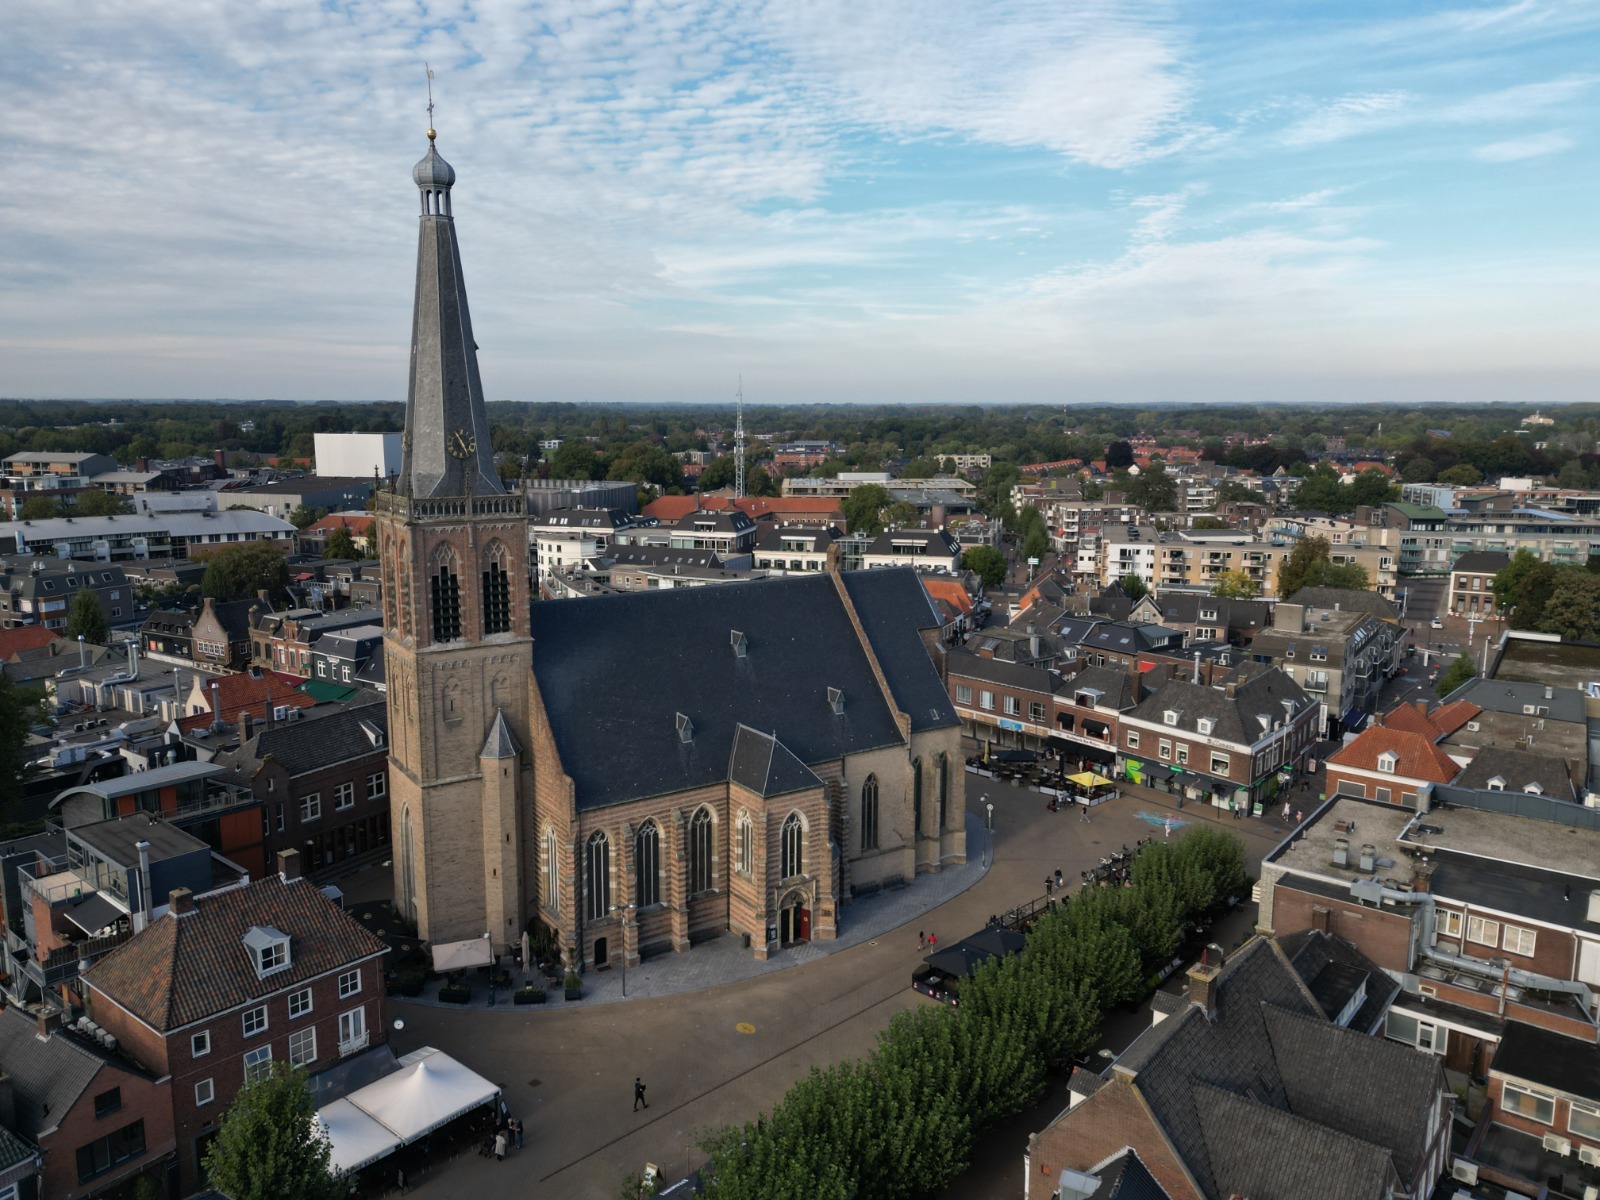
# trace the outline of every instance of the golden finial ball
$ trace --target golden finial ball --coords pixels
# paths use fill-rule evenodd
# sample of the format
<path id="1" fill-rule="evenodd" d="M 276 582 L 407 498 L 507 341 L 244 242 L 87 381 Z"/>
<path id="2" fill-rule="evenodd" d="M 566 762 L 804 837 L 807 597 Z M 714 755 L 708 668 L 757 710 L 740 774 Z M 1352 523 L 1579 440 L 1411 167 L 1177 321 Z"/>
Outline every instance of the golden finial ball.
<path id="1" fill-rule="evenodd" d="M 434 140 L 436 137 L 436 131 L 431 128 L 427 130 L 427 136 L 430 141 Z"/>

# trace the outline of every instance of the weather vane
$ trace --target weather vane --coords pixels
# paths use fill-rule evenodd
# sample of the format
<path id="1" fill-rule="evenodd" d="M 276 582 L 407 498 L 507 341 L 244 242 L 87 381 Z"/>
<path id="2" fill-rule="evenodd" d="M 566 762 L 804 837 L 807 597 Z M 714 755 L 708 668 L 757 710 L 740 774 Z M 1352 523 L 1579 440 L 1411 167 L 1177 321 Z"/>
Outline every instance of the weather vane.
<path id="1" fill-rule="evenodd" d="M 427 135 L 431 141 L 436 135 L 433 125 L 434 104 L 431 93 L 431 83 L 434 76 L 430 66 L 425 61 L 425 67 L 427 83 L 428 102 L 427 106 L 428 116 L 428 126 Z"/>

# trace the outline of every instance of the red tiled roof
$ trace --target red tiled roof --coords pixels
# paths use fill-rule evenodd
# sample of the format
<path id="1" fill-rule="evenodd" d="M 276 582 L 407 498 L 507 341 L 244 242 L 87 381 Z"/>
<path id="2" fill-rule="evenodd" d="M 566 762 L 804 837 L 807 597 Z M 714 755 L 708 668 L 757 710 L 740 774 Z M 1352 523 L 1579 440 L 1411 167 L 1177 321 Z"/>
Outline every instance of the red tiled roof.
<path id="1" fill-rule="evenodd" d="M 58 639 L 59 634 L 44 625 L 27 625 L 14 628 L 0 630 L 0 659 L 9 659 L 12 655 L 21 651 L 41 648 Z"/>
<path id="2" fill-rule="evenodd" d="M 1391 751 L 1396 757 L 1394 776 L 1427 782 L 1447 783 L 1462 769 L 1427 736 L 1405 729 L 1377 726 L 1363 731 L 1356 739 L 1335 753 L 1327 760 L 1330 767 L 1343 766 L 1372 771 L 1376 770 L 1380 755 Z"/>
<path id="3" fill-rule="evenodd" d="M 938 579 L 922 576 L 922 584 L 931 597 L 949 604 L 957 613 L 964 614 L 971 611 L 971 599 L 964 588 L 958 581 L 951 579 Z"/>
<path id="4" fill-rule="evenodd" d="M 158 1031 L 164 1033 L 385 952 L 385 944 L 342 911 L 307 879 L 284 883 L 276 873 L 246 886 L 195 899 L 195 912 L 181 916 L 169 913 L 100 960 L 83 977 L 88 986 Z M 290 966 L 261 980 L 242 937 L 253 926 L 272 927 L 290 936 Z"/>
<path id="5" fill-rule="evenodd" d="M 302 535 L 329 534 L 339 529 L 345 529 L 354 537 L 366 538 L 373 519 L 371 514 L 363 511 L 332 514 L 320 519 L 300 531 Z"/>
<path id="6" fill-rule="evenodd" d="M 1425 702 L 1420 701 L 1400 704 L 1378 718 L 1378 723 L 1385 728 L 1406 730 L 1423 736 L 1435 742 L 1453 733 L 1482 712 L 1481 707 L 1462 699 L 1429 711 Z"/>
<path id="7" fill-rule="evenodd" d="M 778 517 L 815 515 L 820 518 L 841 517 L 840 499 L 833 497 L 733 498 L 717 495 L 695 496 L 661 496 L 642 509 L 643 515 L 666 521 L 675 521 L 696 511 L 725 511 L 736 507 L 755 520 Z"/>
<path id="8" fill-rule="evenodd" d="M 258 720 L 266 717 L 269 704 L 274 707 L 308 708 L 315 706 L 315 699 L 295 689 L 305 681 L 297 677 L 264 670 L 257 676 L 247 672 L 219 676 L 209 682 L 205 691 L 208 705 L 211 697 L 210 682 L 218 684 L 217 700 L 223 723 L 232 724 L 237 722 L 241 713 L 248 712 Z M 179 732 L 187 733 L 210 724 L 216 717 L 207 712 L 180 717 L 178 723 Z"/>
<path id="9" fill-rule="evenodd" d="M 668 496 L 664 495 L 654 500 L 642 509 L 642 515 L 664 521 L 676 521 L 698 509 L 702 498 L 694 496 Z"/>

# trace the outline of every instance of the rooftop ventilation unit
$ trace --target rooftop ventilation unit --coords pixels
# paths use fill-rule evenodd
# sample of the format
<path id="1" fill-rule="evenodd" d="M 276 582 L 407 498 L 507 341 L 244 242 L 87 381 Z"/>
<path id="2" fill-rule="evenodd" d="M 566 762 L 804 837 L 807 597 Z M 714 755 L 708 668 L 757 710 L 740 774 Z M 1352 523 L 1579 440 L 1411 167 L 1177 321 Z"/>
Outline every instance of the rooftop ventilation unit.
<path id="1" fill-rule="evenodd" d="M 1359 865 L 1361 872 L 1370 872 L 1374 870 L 1376 865 L 1376 847 L 1372 844 L 1363 844 L 1360 851 Z"/>
<path id="2" fill-rule="evenodd" d="M 1334 866 L 1341 867 L 1349 867 L 1349 841 L 1344 838 L 1337 838 L 1334 843 L 1332 861 Z"/>

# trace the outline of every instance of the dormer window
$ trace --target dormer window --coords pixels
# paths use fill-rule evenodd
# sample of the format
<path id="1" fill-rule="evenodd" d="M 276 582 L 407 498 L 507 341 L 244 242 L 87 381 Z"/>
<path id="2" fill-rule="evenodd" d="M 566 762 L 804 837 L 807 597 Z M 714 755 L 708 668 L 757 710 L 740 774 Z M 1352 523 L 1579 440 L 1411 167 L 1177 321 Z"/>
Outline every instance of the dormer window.
<path id="1" fill-rule="evenodd" d="M 844 712 L 844 695 L 841 689 L 831 687 L 827 688 L 827 696 L 830 709 L 833 714 L 841 716 Z"/>
<path id="2" fill-rule="evenodd" d="M 1175 727 L 1178 722 L 1178 712 L 1174 710 L 1165 710 L 1163 714 L 1163 721 L 1165 725 Z"/>
<path id="3" fill-rule="evenodd" d="M 289 936 L 273 927 L 253 926 L 248 930 L 243 939 L 244 944 L 251 955 L 258 978 L 264 978 L 291 966 L 290 943 Z"/>
<path id="4" fill-rule="evenodd" d="M 1210 735 L 1214 727 L 1214 721 L 1209 718 L 1202 718 L 1197 721 L 1197 730 L 1200 735 Z"/>
<path id="5" fill-rule="evenodd" d="M 1380 772 L 1388 774 L 1394 773 L 1397 763 L 1397 756 L 1392 752 L 1386 751 L 1378 756 L 1377 767 Z"/>
<path id="6" fill-rule="evenodd" d="M 1499 776 L 1495 776 L 1488 780 L 1486 785 L 1488 790 L 1497 791 L 1504 791 L 1506 782 L 1504 778 Z"/>
<path id="7" fill-rule="evenodd" d="M 1545 793 L 1541 785 L 1535 782 L 1527 784 L 1523 790 L 1526 794 L 1541 796 Z"/>

